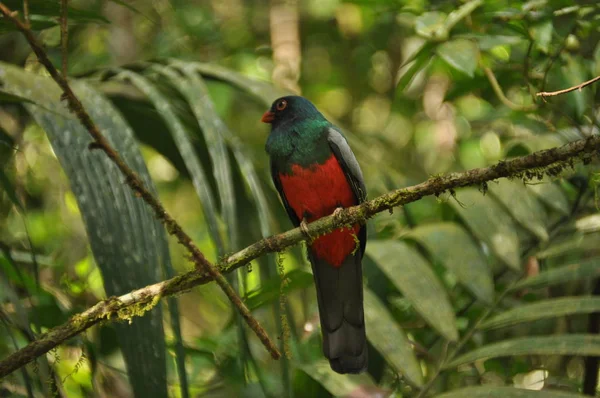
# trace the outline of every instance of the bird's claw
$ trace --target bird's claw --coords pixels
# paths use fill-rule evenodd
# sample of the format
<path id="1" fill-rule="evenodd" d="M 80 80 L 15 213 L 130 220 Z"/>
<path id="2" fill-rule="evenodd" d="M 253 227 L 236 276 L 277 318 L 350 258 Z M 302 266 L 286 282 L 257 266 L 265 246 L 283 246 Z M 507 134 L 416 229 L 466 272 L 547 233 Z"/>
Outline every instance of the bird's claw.
<path id="1" fill-rule="evenodd" d="M 341 213 L 344 209 L 345 208 L 339 207 L 335 209 L 332 214 L 334 218 L 338 218 Z"/>
<path id="2" fill-rule="evenodd" d="M 313 243 L 314 241 L 314 239 L 309 232 L 308 227 L 308 223 L 307 223 L 305 218 L 301 221 L 300 226 L 300 228 L 302 232 L 307 238 L 307 242 L 309 245 Z"/>

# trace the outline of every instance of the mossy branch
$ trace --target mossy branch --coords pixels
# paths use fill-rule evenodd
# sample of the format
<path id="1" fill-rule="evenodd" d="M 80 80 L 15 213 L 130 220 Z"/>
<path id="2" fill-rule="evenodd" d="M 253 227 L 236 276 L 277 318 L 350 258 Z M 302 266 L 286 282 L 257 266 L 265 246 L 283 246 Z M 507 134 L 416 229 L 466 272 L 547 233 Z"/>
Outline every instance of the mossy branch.
<path id="1" fill-rule="evenodd" d="M 130 188 L 150 206 L 156 217 L 165 227 L 168 233 L 176 237 L 179 243 L 185 247 L 190 253 L 190 258 L 198 268 L 207 271 L 216 282 L 239 312 L 248 325 L 255 333 L 274 359 L 279 359 L 280 353 L 265 331 L 215 265 L 209 262 L 190 237 L 165 209 L 161 202 L 149 192 L 139 177 L 125 162 L 99 130 L 79 99 L 72 90 L 67 81 L 65 76 L 61 75 L 49 59 L 41 45 L 27 25 L 20 21 L 10 9 L 0 1 L 0 13 L 18 29 L 25 37 L 40 62 L 63 91 L 61 100 L 66 100 L 71 111 L 75 114 L 94 140 L 89 149 L 102 150 L 118 168 L 125 177 L 125 181 Z M 66 42 L 66 27 L 62 32 L 63 45 Z M 66 68 L 66 53 L 63 53 L 63 67 Z M 63 11 L 66 10 L 67 0 L 62 0 Z M 65 47 L 62 52 L 66 52 Z"/>
<path id="2" fill-rule="evenodd" d="M 600 136 L 595 135 L 562 146 L 533 153 L 529 155 L 498 163 L 490 167 L 473 169 L 468 171 L 432 177 L 426 181 L 417 185 L 392 191 L 356 206 L 341 210 L 334 215 L 325 217 L 307 225 L 307 230 L 310 236 L 318 236 L 347 225 L 365 222 L 374 215 L 408 203 L 414 202 L 426 196 L 433 195 L 438 196 L 447 191 L 452 193 L 455 188 L 473 185 L 486 186 L 487 182 L 502 178 L 521 178 L 526 179 L 541 178 L 546 174 L 553 176 L 576 162 L 588 163 L 600 149 Z M 70 338 L 99 323 L 122 319 L 130 320 L 132 316 L 141 315 L 157 303 L 160 298 L 180 293 L 199 285 L 209 283 L 214 279 L 208 272 L 196 269 L 171 279 L 145 287 L 119 297 L 113 297 L 100 302 L 86 311 L 73 317 L 62 325 L 52 329 L 35 341 L 0 362 L 0 379 L 49 351 Z M 299 228 L 291 230 L 259 241 L 234 254 L 223 259 L 218 265 L 219 272 L 230 272 L 267 253 L 282 251 L 307 239 L 307 234 Z"/>

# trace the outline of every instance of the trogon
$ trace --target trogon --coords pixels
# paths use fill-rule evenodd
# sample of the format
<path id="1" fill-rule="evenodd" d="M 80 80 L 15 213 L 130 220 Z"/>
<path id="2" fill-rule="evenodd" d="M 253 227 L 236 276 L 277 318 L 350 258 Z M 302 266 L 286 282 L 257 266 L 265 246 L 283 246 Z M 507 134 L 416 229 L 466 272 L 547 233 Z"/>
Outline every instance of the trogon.
<path id="1" fill-rule="evenodd" d="M 271 175 L 289 217 L 294 225 L 306 229 L 306 223 L 334 213 L 338 209 L 356 205 L 366 200 L 366 191 L 361 169 L 343 134 L 320 113 L 311 102 L 301 96 L 286 96 L 276 100 L 262 118 L 263 122 L 271 124 L 271 130 L 266 145 L 266 150 L 270 157 Z M 308 245 L 308 258 L 311 264 L 316 287 L 322 334 L 324 355 L 328 358 L 332 369 L 339 373 L 359 373 L 365 370 L 367 365 L 367 348 L 363 308 L 362 259 L 366 244 L 366 227 L 357 224 L 350 227 L 340 228 L 310 241 Z"/>

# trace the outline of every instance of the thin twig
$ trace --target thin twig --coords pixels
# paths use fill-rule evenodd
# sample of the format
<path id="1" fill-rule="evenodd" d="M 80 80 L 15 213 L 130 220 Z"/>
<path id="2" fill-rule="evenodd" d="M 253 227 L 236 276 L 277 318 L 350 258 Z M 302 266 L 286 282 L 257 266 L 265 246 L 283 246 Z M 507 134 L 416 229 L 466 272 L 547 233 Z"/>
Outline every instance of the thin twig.
<path id="1" fill-rule="evenodd" d="M 27 0 L 23 0 L 23 11 L 24 19 L 25 23 L 28 28 L 30 27 L 29 10 L 29 1 Z"/>
<path id="2" fill-rule="evenodd" d="M 62 75 L 65 80 L 67 80 L 68 50 L 68 18 L 67 14 L 68 6 L 68 0 L 61 0 L 60 28 L 61 38 L 62 67 Z"/>
<path id="3" fill-rule="evenodd" d="M 126 182 L 136 194 L 140 196 L 153 210 L 157 219 L 163 223 L 168 232 L 177 238 L 179 242 L 191 253 L 191 259 L 197 267 L 206 270 L 222 289 L 229 299 L 233 303 L 249 326 L 256 334 L 274 359 L 278 359 L 280 354 L 277 348 L 268 336 L 266 332 L 258 322 L 251 314 L 249 310 L 215 265 L 208 261 L 189 236 L 165 209 L 158 199 L 153 196 L 145 187 L 143 183 L 136 173 L 132 171 L 100 132 L 78 98 L 74 93 L 64 77 L 60 75 L 37 40 L 32 33 L 22 22 L 12 15 L 12 11 L 0 1 L 0 12 L 5 18 L 13 23 L 23 34 L 40 61 L 63 91 L 62 98 L 67 99 L 70 110 L 75 113 L 83 125 L 94 139 L 94 147 L 105 152 L 126 178 Z"/>
<path id="4" fill-rule="evenodd" d="M 522 105 L 516 104 L 510 100 L 506 97 L 494 74 L 492 70 L 488 67 L 484 67 L 483 69 L 492 87 L 494 92 L 500 101 L 506 106 L 512 110 L 516 111 L 529 112 L 533 111 L 537 109 L 537 105 Z"/>
<path id="5" fill-rule="evenodd" d="M 588 161 L 600 151 L 600 136 L 595 135 L 562 146 L 536 152 L 526 156 L 500 162 L 490 167 L 473 169 L 468 171 L 433 177 L 417 185 L 392 191 L 356 206 L 344 209 L 334 216 L 327 216 L 307 225 L 309 236 L 317 236 L 325 234 L 343 226 L 364 223 L 374 215 L 418 200 L 426 196 L 439 195 L 451 189 L 480 184 L 505 177 L 520 177 L 529 170 L 537 170 L 547 167 L 551 168 L 559 163 L 568 164 L 577 161 Z M 115 321 L 131 307 L 148 309 L 161 298 L 180 293 L 213 280 L 209 273 L 197 269 L 171 279 L 154 284 L 119 297 L 114 297 L 100 302 L 84 312 L 73 317 L 62 325 L 52 329 L 38 339 L 0 362 L 0 379 L 76 335 L 96 324 L 107 321 Z M 267 253 L 280 252 L 307 239 L 307 235 L 299 227 L 289 231 L 261 240 L 222 260 L 218 266 L 220 272 L 230 272 Z"/>
<path id="6" fill-rule="evenodd" d="M 579 90 L 600 80 L 600 76 L 598 76 L 594 78 L 582 83 L 572 87 L 566 89 L 550 92 L 538 92 L 535 96 L 541 97 L 545 97 L 561 95 L 567 93 L 577 90 Z"/>

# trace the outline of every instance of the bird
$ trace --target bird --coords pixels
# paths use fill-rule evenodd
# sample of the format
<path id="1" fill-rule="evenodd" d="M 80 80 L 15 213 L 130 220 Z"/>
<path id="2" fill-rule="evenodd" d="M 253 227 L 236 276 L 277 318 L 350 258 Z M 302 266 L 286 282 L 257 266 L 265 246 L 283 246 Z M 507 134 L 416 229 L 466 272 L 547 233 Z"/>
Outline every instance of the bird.
<path id="1" fill-rule="evenodd" d="M 265 148 L 270 160 L 270 167 L 272 179 L 291 222 L 308 234 L 307 223 L 332 214 L 337 214 L 341 209 L 360 204 L 366 200 L 366 190 L 363 175 L 355 156 L 341 131 L 326 119 L 308 99 L 300 96 L 287 96 L 276 99 L 262 117 L 261 122 L 272 124 Z M 355 374 L 366 371 L 368 358 L 363 304 L 362 261 L 367 239 L 366 225 L 355 224 L 350 227 L 339 228 L 327 234 L 313 238 L 309 235 L 307 245 L 308 260 L 311 264 L 316 289 L 322 336 L 323 352 L 334 372 Z"/>

